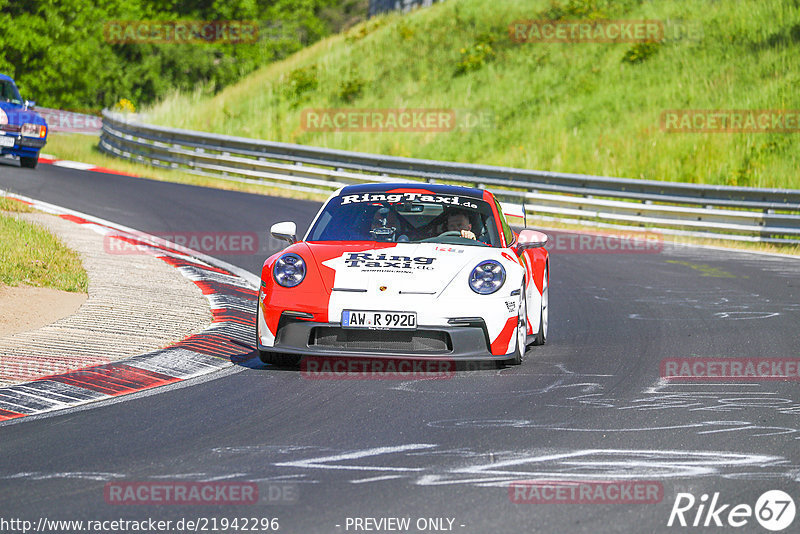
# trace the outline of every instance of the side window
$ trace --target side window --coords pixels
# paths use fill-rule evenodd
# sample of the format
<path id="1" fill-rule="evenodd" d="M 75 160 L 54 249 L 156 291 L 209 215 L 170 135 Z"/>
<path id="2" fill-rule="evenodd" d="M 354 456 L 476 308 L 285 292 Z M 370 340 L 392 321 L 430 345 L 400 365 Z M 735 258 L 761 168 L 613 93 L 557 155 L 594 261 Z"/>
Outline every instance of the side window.
<path id="1" fill-rule="evenodd" d="M 505 238 L 506 245 L 508 246 L 512 244 L 515 238 L 512 230 L 508 224 L 499 202 L 495 198 L 495 203 L 497 210 L 499 214 L 502 227 L 502 231 Z"/>
<path id="2" fill-rule="evenodd" d="M 18 101 L 19 99 L 18 93 L 15 89 L 14 85 L 10 82 L 6 81 L 2 81 L 0 84 L 0 98 L 1 98 L 7 101 Z"/>

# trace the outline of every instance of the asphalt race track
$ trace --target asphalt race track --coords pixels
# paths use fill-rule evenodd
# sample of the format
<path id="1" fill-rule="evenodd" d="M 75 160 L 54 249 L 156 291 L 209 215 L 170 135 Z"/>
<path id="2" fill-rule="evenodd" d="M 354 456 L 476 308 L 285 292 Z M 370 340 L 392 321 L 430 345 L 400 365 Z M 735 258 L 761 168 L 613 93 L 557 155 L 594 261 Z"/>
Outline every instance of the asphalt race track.
<path id="1" fill-rule="evenodd" d="M 105 520 L 120 519 L 279 518 L 279 533 L 356 532 L 352 518 L 409 517 L 412 532 L 433 532 L 429 518 L 445 518 L 439 528 L 461 533 L 527 532 L 668 532 L 667 522 L 678 492 L 714 496 L 729 506 L 719 517 L 726 524 L 728 511 L 737 504 L 755 505 L 762 492 L 779 489 L 800 500 L 800 392 L 796 381 L 661 381 L 661 360 L 688 357 L 797 358 L 800 341 L 800 260 L 705 249 L 665 249 L 656 253 L 551 253 L 550 336 L 546 346 L 530 348 L 521 367 L 498 370 L 464 370 L 445 380 L 308 380 L 297 371 L 277 370 L 251 362 L 200 380 L 113 402 L 0 425 L 0 513 L 4 518 Z M 220 256 L 258 275 L 262 261 L 276 244 L 264 238 L 271 223 L 295 219 L 302 233 L 318 207 L 317 203 L 264 197 L 41 165 L 35 172 L 0 163 L 0 188 L 104 218 L 147 232 L 257 232 L 262 242 L 259 254 Z M 265 498 L 270 489 L 288 489 L 290 496 L 247 506 L 109 505 L 103 498 L 107 481 L 255 481 Z M 531 480 L 659 481 L 664 497 L 656 504 L 529 504 L 510 501 L 508 483 Z M 740 531 L 766 532 L 752 516 Z M 693 522 L 698 505 L 685 514 Z"/>

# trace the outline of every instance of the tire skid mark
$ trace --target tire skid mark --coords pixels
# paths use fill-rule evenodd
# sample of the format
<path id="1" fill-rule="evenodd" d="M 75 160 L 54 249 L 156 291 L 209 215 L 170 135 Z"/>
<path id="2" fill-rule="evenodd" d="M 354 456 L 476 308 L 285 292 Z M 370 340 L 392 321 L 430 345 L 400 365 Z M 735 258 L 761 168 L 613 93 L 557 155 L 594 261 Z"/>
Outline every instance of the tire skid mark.
<path id="1" fill-rule="evenodd" d="M 504 487 L 518 480 L 634 480 L 651 479 L 663 481 L 705 478 L 728 478 L 749 479 L 755 473 L 763 480 L 797 480 L 798 468 L 783 456 L 758 453 L 743 453 L 721 450 L 642 449 L 622 447 L 581 448 L 539 447 L 506 450 L 466 447 L 448 448 L 432 443 L 402 443 L 353 449 L 318 446 L 287 446 L 245 445 L 198 451 L 198 456 L 215 458 L 215 468 L 223 471 L 231 465 L 248 467 L 247 480 L 287 478 L 292 477 L 309 483 L 320 482 L 322 472 L 327 480 L 355 484 L 381 483 L 400 479 L 413 486 L 441 486 L 464 485 L 489 488 Z M 220 456 L 229 462 L 220 464 Z"/>

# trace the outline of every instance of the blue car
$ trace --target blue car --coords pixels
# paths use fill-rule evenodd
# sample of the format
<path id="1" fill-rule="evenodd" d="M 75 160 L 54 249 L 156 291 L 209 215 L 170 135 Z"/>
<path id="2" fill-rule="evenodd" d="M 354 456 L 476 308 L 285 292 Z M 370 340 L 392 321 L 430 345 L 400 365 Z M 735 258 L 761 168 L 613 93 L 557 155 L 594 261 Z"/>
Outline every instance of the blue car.
<path id="1" fill-rule="evenodd" d="M 0 73 L 0 155 L 8 154 L 19 157 L 21 166 L 27 168 L 36 168 L 40 151 L 46 143 L 48 126 L 45 120 L 32 110 L 36 102 L 23 101 L 13 79 Z"/>

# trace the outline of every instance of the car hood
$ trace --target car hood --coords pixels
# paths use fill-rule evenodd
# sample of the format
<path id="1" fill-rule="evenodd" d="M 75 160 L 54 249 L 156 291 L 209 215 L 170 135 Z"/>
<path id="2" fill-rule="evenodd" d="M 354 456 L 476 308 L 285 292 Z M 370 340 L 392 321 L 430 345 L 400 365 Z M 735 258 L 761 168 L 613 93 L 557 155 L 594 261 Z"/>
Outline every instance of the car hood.
<path id="1" fill-rule="evenodd" d="M 327 244 L 309 244 L 310 249 L 321 265 L 333 271 L 333 275 L 329 290 L 340 291 L 367 291 L 371 293 L 377 288 L 387 294 L 421 294 L 436 295 L 441 293 L 464 268 L 470 270 L 482 260 L 499 256 L 501 250 L 484 247 L 451 245 L 435 243 L 416 243 L 380 244 L 372 243 L 367 245 L 330 248 Z"/>
<path id="2" fill-rule="evenodd" d="M 0 102 L 0 123 L 4 123 L 14 125 L 21 125 L 25 123 L 37 124 L 42 125 L 46 125 L 46 121 L 36 113 L 30 110 L 23 110 L 22 106 L 8 102 Z"/>

